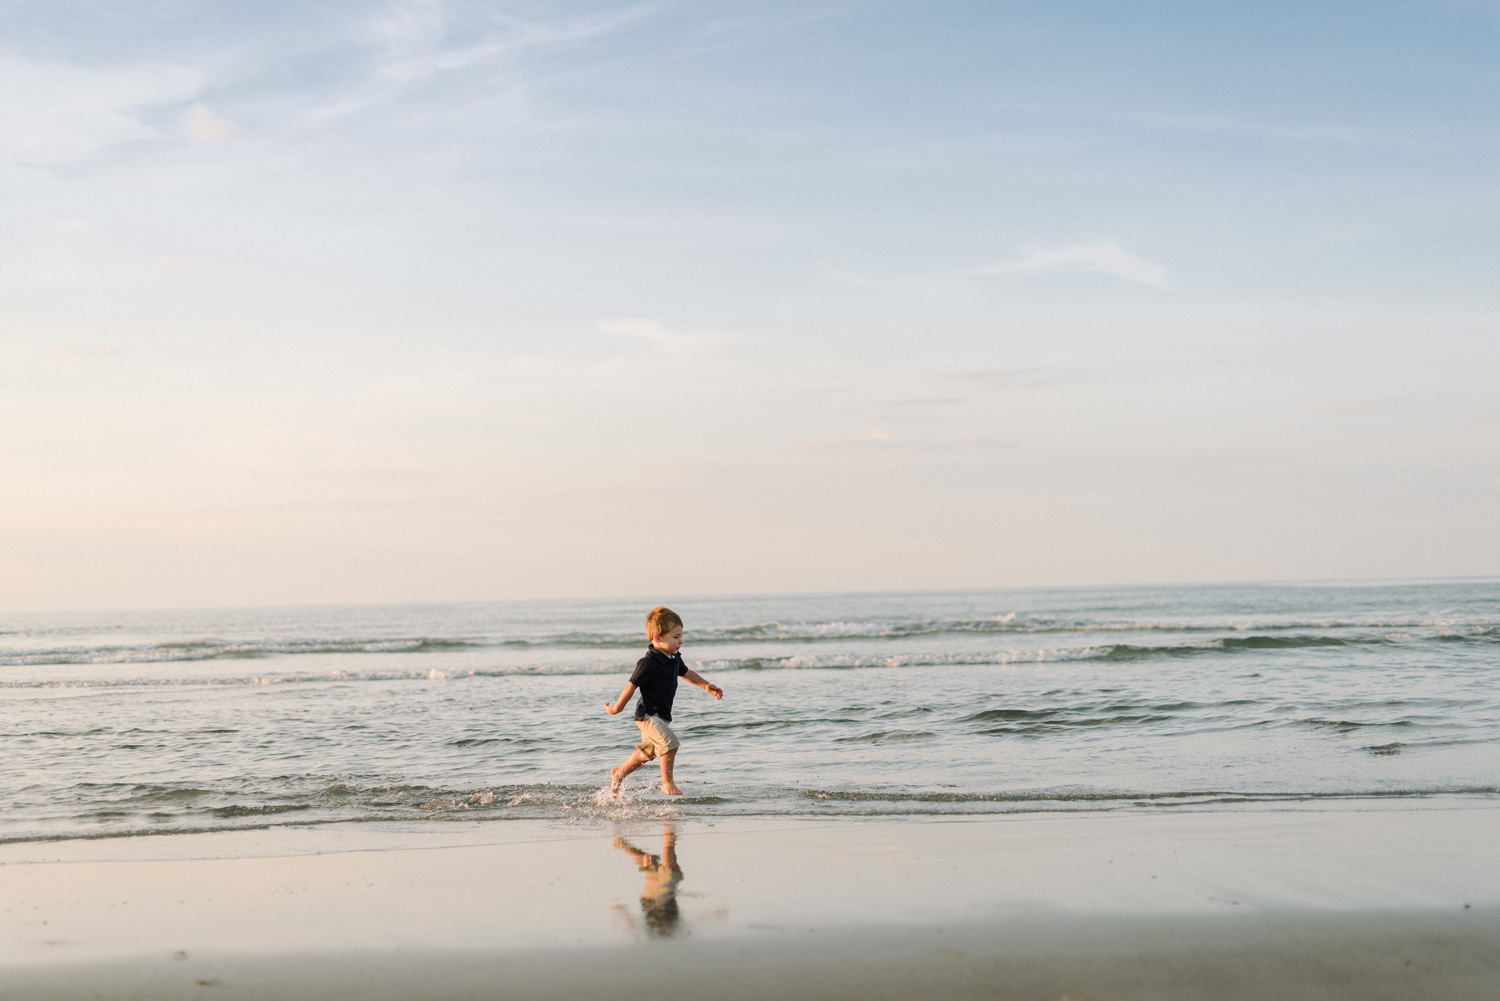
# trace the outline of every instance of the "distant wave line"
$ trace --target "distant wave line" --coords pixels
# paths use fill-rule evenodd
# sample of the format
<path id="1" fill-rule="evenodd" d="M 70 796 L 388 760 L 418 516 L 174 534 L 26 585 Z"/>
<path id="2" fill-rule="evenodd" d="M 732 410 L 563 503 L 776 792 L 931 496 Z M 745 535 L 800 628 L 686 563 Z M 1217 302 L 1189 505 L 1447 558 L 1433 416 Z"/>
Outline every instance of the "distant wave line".
<path id="1" fill-rule="evenodd" d="M 1097 660 L 1129 662 L 1212 656 L 1388 645 L 1398 641 L 1381 635 L 1355 638 L 1299 635 L 1291 636 L 1233 636 L 1162 645 L 1108 644 L 1032 649 L 812 655 L 794 654 L 736 658 L 686 658 L 693 667 L 706 671 L 773 670 L 841 670 L 943 666 L 981 666 Z M 489 677 L 594 675 L 615 674 L 631 669 L 628 661 L 599 664 L 526 665 L 501 667 L 388 670 L 347 670 L 220 677 L 142 678 L 38 678 L 0 681 L 0 688 L 64 688 L 219 685 L 259 685 L 300 683 L 423 680 L 434 681 Z M 16 662 L 0 657 L 0 666 L 106 666 L 114 664 L 161 663 L 161 659 Z M 1455 636 L 1418 637 L 1417 642 L 1454 642 Z M 1487 642 L 1499 638 L 1486 634 L 1457 638 Z"/>
<path id="2" fill-rule="evenodd" d="M 773 623 L 732 629 L 694 631 L 688 648 L 726 644 L 822 643 L 910 639 L 946 635 L 1008 635 L 1168 633 L 1187 634 L 1231 633 L 1207 642 L 1258 647 L 1358 644 L 1410 639 L 1452 642 L 1500 639 L 1500 626 L 1490 621 L 1416 620 L 1365 621 L 1351 620 L 1239 623 L 1077 623 L 960 620 L 939 622 L 918 622 L 860 630 L 841 622 L 796 629 Z M 80 645 L 34 649 L 0 649 L 0 666 L 184 662 L 346 654 L 417 654 L 494 649 L 637 649 L 645 646 L 643 636 L 568 633 L 544 638 L 408 637 L 324 638 L 239 641 L 208 638 L 136 645 Z M 1415 637 L 1356 635 L 1285 636 L 1290 632 L 1316 630 L 1332 632 L 1406 629 L 1439 630 L 1436 634 Z M 1192 644 L 1143 645 L 1116 644 L 1119 650 L 1164 651 L 1189 648 Z"/>

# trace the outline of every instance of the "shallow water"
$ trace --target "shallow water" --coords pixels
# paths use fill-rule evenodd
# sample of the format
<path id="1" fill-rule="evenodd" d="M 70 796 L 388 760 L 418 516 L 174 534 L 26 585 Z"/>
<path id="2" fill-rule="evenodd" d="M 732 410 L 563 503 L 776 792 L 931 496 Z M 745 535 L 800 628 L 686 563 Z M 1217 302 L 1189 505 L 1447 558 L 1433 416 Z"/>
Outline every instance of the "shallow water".
<path id="1" fill-rule="evenodd" d="M 1356 797 L 1398 797 L 1403 801 L 1500 798 L 1500 579 L 1347 585 L 1245 585 L 696 599 L 671 602 L 687 622 L 684 657 L 728 692 L 722 703 L 683 685 L 673 723 L 684 742 L 676 775 L 688 796 L 670 802 L 650 790 L 651 771 L 641 770 L 620 803 L 600 799 L 606 769 L 625 757 L 637 735 L 629 717 L 603 714 L 644 648 L 644 602 L 562 602 L 0 616 L 0 668 L 3 840 L 77 837 L 355 819 L 482 819 L 737 814 L 824 815 L 1227 807 L 1266 800 L 1309 807 Z"/>

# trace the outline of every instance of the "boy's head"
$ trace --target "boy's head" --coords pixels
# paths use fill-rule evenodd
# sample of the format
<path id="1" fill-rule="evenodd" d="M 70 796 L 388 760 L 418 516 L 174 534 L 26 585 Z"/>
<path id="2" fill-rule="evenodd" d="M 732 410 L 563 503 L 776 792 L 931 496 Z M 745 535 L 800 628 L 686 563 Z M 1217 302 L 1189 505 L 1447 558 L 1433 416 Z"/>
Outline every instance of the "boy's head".
<path id="1" fill-rule="evenodd" d="M 649 612 L 646 620 L 648 636 L 653 646 L 670 654 L 675 654 L 680 647 L 683 624 L 682 619 L 673 611 L 663 606 L 658 606 Z"/>

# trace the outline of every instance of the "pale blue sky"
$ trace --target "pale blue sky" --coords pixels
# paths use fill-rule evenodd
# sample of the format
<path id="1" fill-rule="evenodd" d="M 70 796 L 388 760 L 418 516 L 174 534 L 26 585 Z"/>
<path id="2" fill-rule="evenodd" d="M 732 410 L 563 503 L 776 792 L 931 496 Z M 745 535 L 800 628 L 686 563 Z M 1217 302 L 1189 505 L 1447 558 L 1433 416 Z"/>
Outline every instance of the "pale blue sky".
<path id="1" fill-rule="evenodd" d="M 0 9 L 0 427 L 0 608 L 43 608 L 965 587 L 1143 581 L 1459 575 L 1500 573 L 1500 57 L 1500 4 L 1464 3 L 1210 5 L 1197 3 L 9 3 Z"/>

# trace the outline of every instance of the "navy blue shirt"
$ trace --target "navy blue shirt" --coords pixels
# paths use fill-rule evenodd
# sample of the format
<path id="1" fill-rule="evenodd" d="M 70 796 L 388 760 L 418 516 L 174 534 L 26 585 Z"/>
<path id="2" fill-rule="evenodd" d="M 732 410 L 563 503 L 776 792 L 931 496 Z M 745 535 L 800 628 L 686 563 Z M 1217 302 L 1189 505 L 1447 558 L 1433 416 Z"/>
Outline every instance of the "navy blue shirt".
<path id="1" fill-rule="evenodd" d="M 672 719 L 671 710 L 677 686 L 677 678 L 686 674 L 688 670 L 679 653 L 670 657 L 652 647 L 638 662 L 630 680 L 639 690 L 640 696 L 635 713 L 635 719 L 640 720 L 650 716 L 656 716 L 669 723 Z"/>

